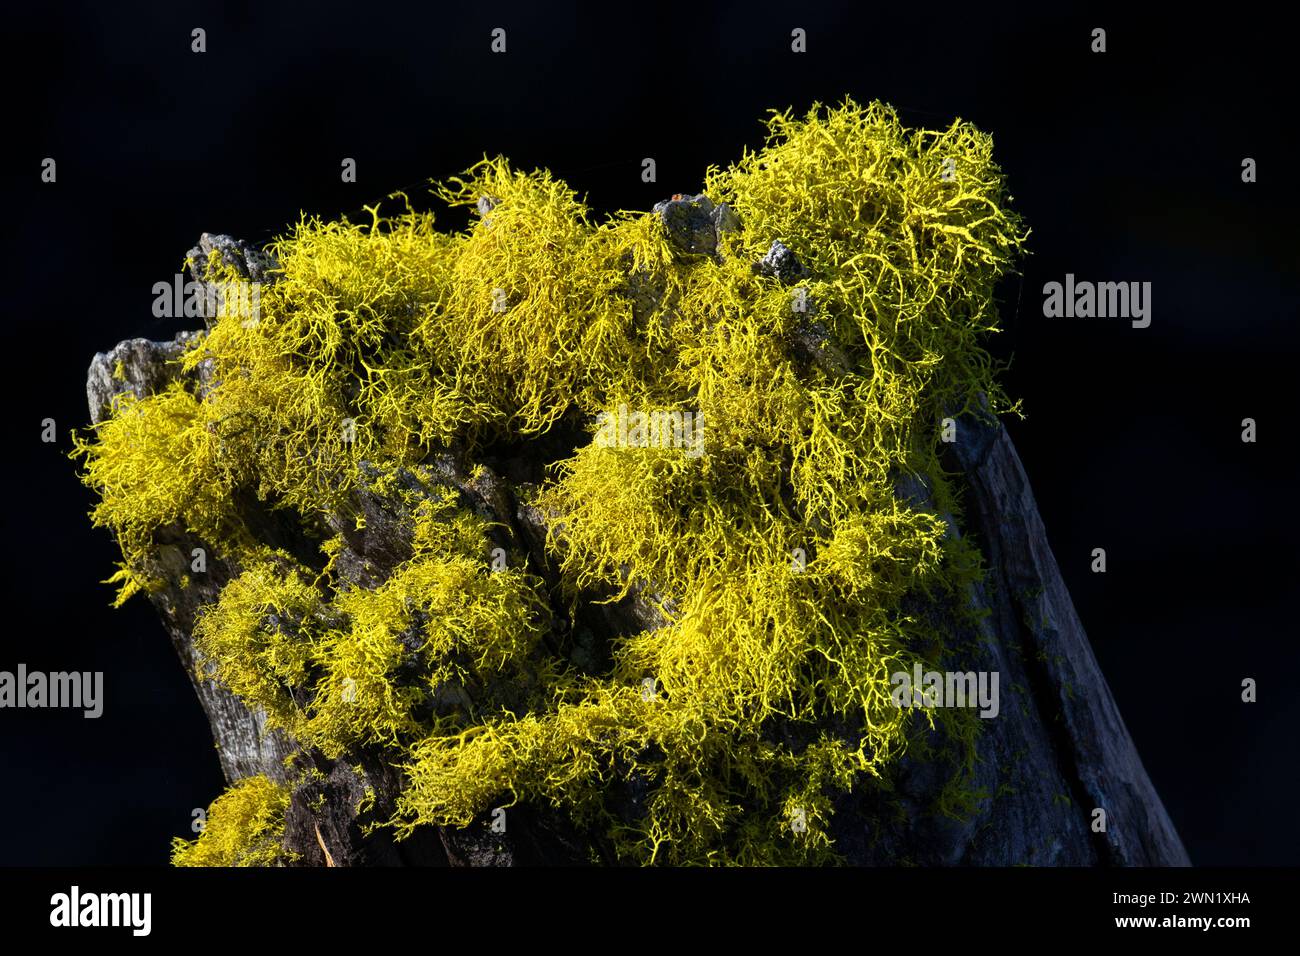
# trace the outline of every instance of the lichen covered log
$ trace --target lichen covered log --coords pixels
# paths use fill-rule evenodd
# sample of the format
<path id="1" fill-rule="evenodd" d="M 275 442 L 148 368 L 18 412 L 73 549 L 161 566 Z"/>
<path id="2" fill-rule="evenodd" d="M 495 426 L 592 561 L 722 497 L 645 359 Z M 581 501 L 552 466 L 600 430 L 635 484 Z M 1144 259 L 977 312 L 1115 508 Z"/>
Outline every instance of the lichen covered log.
<path id="1" fill-rule="evenodd" d="M 305 219 L 265 250 L 210 235 L 189 255 L 193 280 L 207 290 L 257 282 L 256 293 L 170 343 L 126 342 L 93 362 L 88 386 L 94 427 L 75 442 L 85 479 L 99 497 L 92 519 L 120 542 L 119 600 L 144 592 L 159 610 L 208 714 L 232 790 L 213 806 L 213 830 L 175 850 L 176 863 L 394 864 L 607 863 L 1178 863 L 1186 858 L 1126 734 L 1056 570 L 1021 469 L 994 416 L 1011 411 L 981 340 L 997 328 L 995 285 L 1014 269 L 1028 232 L 1011 209 L 989 136 L 960 121 L 943 131 L 908 130 L 887 106 L 846 104 L 771 118 L 767 145 L 705 175 L 703 192 L 598 221 L 571 189 L 551 176 L 488 159 L 433 191 L 449 209 L 470 209 L 470 226 L 445 233 L 406 200 L 362 223 Z M 1003 696 L 993 720 L 966 708 L 899 706 L 894 675 L 921 670 L 998 672 Z M 1106 831 L 1089 826 L 1093 807 L 1110 807 Z"/>

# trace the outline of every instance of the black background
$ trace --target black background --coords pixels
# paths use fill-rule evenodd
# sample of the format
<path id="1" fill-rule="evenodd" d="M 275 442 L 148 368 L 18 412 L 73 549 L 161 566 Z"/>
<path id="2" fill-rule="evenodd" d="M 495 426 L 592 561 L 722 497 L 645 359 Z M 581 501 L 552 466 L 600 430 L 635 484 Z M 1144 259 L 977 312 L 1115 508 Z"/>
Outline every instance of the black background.
<path id="1" fill-rule="evenodd" d="M 0 520 L 4 621 L 0 669 L 104 670 L 105 716 L 53 711 L 0 711 L 0 864 L 165 863 L 171 835 L 190 836 L 191 808 L 206 806 L 223 785 L 205 720 L 151 607 L 141 598 L 110 610 L 113 543 L 85 519 L 91 502 L 67 456 L 69 427 L 85 427 L 84 373 L 92 354 L 129 337 L 168 338 L 186 324 L 151 318 L 152 283 L 169 279 L 203 230 L 265 242 L 302 214 L 350 215 L 393 190 L 457 173 L 486 153 L 553 170 L 604 210 L 646 207 L 672 193 L 699 190 L 703 170 L 761 144 L 760 119 L 769 108 L 882 98 L 914 125 L 946 126 L 957 115 L 991 132 L 1017 206 L 1033 230 L 1023 278 L 1007 282 L 997 354 L 1015 358 L 1006 386 L 1025 401 L 1027 420 L 1010 422 L 1067 583 L 1150 774 L 1196 864 L 1294 864 L 1300 860 L 1296 756 L 1300 660 L 1291 605 L 1296 577 L 1293 449 L 1298 287 L 1295 146 L 1287 104 L 1295 88 L 1291 33 L 1252 5 L 1156 18 L 1092 5 L 1073 10 L 812 3 L 546 8 L 539 4 L 313 4 L 53 5 L 6 13 L 5 423 L 9 434 Z M 1081 279 L 1153 282 L 1153 325 L 1042 318 L 1042 285 L 1070 271 Z M 1107 549 L 1109 573 L 1089 573 L 1092 548 Z M 1258 420 L 1258 444 L 1240 442 L 1241 418 Z M 507 29 L 508 53 L 490 54 L 490 30 Z M 1241 703 L 1240 681 L 1259 680 L 1259 703 Z M 41 159 L 57 159 L 58 183 L 40 183 Z M 357 159 L 358 183 L 340 182 L 341 158 Z M 1241 183 L 1241 160 L 1259 161 L 1259 183 Z M 641 183 L 641 158 L 657 159 L 658 183 Z M 1090 31 L 1107 28 L 1108 52 L 1090 53 Z M 808 53 L 790 52 L 792 28 L 808 30 Z M 58 422 L 58 444 L 40 443 L 44 417 Z M 190 52 L 192 28 L 207 30 L 207 53 Z"/>

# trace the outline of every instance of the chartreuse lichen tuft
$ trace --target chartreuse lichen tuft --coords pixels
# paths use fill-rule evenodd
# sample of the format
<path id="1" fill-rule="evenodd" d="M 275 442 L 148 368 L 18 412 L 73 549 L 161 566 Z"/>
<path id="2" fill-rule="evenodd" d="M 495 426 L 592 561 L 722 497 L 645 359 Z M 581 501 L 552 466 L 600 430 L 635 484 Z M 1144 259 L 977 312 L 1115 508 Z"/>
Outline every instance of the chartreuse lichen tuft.
<path id="1" fill-rule="evenodd" d="M 194 842 L 175 837 L 172 847 L 172 864 L 178 866 L 271 866 L 288 862 L 288 857 L 281 847 L 285 813 L 290 799 L 288 789 L 260 775 L 241 780 L 216 799 L 208 810 L 201 834 Z"/>
<path id="2" fill-rule="evenodd" d="M 995 328 L 994 284 L 1013 268 L 1027 234 L 1007 201 L 989 137 L 960 120 L 944 131 L 907 130 L 889 106 L 845 104 L 771 118 L 767 145 L 705 175 L 704 193 L 739 217 L 713 255 L 683 254 L 654 213 L 621 213 L 599 222 L 566 184 L 489 159 L 434 190 L 447 205 L 478 210 L 468 230 L 442 234 L 426 211 L 333 222 L 305 219 L 273 246 L 276 279 L 262 290 L 258 321 L 222 315 L 191 345 L 182 365 L 208 376 L 201 397 L 179 385 L 122 403 L 77 449 L 99 501 L 93 519 L 119 536 L 126 593 L 156 587 L 149 555 L 157 529 L 180 522 L 242 569 L 197 624 L 201 666 L 303 743 L 333 755 L 369 747 L 407 774 L 394 823 L 402 835 L 422 825 L 464 826 L 491 808 L 519 798 L 560 808 L 608 841 L 623 860 L 664 863 L 783 863 L 834 860 L 831 824 L 836 797 L 856 787 L 889 786 L 890 769 L 908 747 L 929 752 L 936 728 L 955 743 L 955 772 L 936 809 L 966 813 L 980 796 L 964 784 L 978 728 L 966 712 L 901 710 L 890 701 L 890 674 L 959 651 L 917 607 L 956 595 L 978 572 L 976 559 L 938 514 L 958 514 L 938 460 L 940 421 L 989 402 L 994 412 L 1008 408 L 980 339 Z M 562 595 L 529 572 L 490 566 L 490 526 L 450 494 L 409 501 L 411 554 L 377 585 L 364 587 L 336 573 L 338 517 L 356 489 L 396 490 L 398 472 L 420 475 L 429 455 L 451 446 L 469 457 L 491 443 L 545 435 L 576 419 L 596 424 L 622 407 L 692 415 L 704 425 L 704 454 L 588 440 L 557 465 L 532 502 L 547 519 Z M 572 632 L 583 606 L 633 593 L 656 609 L 663 626 L 619 636 L 600 672 L 575 667 L 545 635 Z M 211 828 L 178 862 L 247 858 L 271 816 L 268 785 L 244 782 L 216 803 Z M 291 514 L 322 546 L 314 567 L 251 536 L 229 503 L 236 492 Z M 797 278 L 755 267 L 778 241 L 798 259 Z M 913 503 L 897 487 L 920 475 L 937 508 Z M 249 821 L 249 838 L 224 842 L 225 819 Z M 634 813 L 610 797 L 622 787 L 642 794 Z M 834 349 L 838 363 L 815 361 L 818 349 Z"/>

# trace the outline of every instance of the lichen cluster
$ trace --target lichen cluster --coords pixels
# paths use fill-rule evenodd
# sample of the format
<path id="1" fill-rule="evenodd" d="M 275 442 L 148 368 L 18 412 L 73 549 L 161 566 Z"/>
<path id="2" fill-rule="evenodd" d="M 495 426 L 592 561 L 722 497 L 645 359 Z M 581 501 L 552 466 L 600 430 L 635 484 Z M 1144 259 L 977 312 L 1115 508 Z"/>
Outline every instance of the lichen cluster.
<path id="1" fill-rule="evenodd" d="M 159 586 L 148 571 L 156 530 L 178 522 L 242 570 L 198 622 L 202 667 L 303 744 L 337 756 L 367 748 L 407 774 L 392 824 L 401 835 L 421 825 L 467 826 L 493 807 L 519 800 L 558 807 L 629 861 L 665 863 L 802 863 L 834 859 L 830 822 L 835 796 L 858 786 L 888 787 L 890 766 L 937 721 L 971 753 L 969 715 L 901 710 L 891 702 L 889 675 L 953 650 L 916 606 L 965 587 L 977 563 L 938 513 L 958 514 L 938 460 L 940 422 L 987 400 L 1006 407 L 980 337 L 995 328 L 994 284 L 1013 267 L 1026 234 L 1007 201 L 989 136 L 960 121 L 943 131 L 907 130 L 888 106 L 845 104 L 771 118 L 767 145 L 705 175 L 704 194 L 739 217 L 712 254 L 683 253 L 655 213 L 622 213 L 597 221 L 573 191 L 546 172 L 520 172 L 496 158 L 434 189 L 444 203 L 476 211 L 469 229 L 439 233 L 431 213 L 412 209 L 360 223 L 306 219 L 270 249 L 279 264 L 256 321 L 219 317 L 184 356 L 187 371 L 208 362 L 209 388 L 178 384 L 138 400 L 127 398 L 76 449 L 99 500 L 92 517 L 120 540 L 122 597 Z M 471 461 L 480 450 L 551 435 L 565 421 L 595 422 L 621 406 L 701 415 L 706 453 L 581 441 L 528 500 L 549 521 L 548 551 L 563 584 L 557 596 L 520 554 L 494 568 L 488 525 L 453 494 L 418 495 L 395 479 L 449 446 Z M 358 487 L 409 498 L 411 554 L 373 588 L 349 584 L 337 574 L 338 521 Z M 580 665 L 567 642 L 580 607 L 632 593 L 655 607 L 664 625 L 616 638 L 602 666 Z M 256 538 L 229 503 L 239 493 L 286 512 L 320 542 L 321 562 L 312 567 Z M 755 268 L 777 240 L 798 258 L 796 277 Z M 938 509 L 902 499 L 898 482 L 922 475 Z M 838 349 L 843 368 L 809 360 L 809 337 Z M 230 794 L 219 799 L 200 848 L 222 829 Z M 634 814 L 610 798 L 623 785 L 640 793 Z M 209 851 L 189 848 L 177 860 L 203 863 Z"/>
<path id="2" fill-rule="evenodd" d="M 173 840 L 172 861 L 175 866 L 266 866 L 281 863 L 286 859 L 280 843 L 289 796 L 286 789 L 260 775 L 240 780 L 214 801 L 203 820 L 200 838 L 192 842 L 177 838 Z"/>

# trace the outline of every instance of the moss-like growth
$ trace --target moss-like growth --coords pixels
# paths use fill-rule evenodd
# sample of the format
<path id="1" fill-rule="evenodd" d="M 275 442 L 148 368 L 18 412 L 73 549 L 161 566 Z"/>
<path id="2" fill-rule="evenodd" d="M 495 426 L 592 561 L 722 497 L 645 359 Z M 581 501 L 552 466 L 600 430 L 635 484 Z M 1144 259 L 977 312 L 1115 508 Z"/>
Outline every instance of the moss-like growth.
<path id="1" fill-rule="evenodd" d="M 273 246 L 278 278 L 262 291 L 258 322 L 222 315 L 184 357 L 187 370 L 209 361 L 212 382 L 200 399 L 179 387 L 120 405 L 92 438 L 77 441 L 87 480 L 102 496 L 93 518 L 119 535 L 128 590 L 152 587 L 145 570 L 153 531 L 180 521 L 244 569 L 199 623 L 198 644 L 208 670 L 303 743 L 333 754 L 376 747 L 409 777 L 394 822 L 403 834 L 420 825 L 465 825 L 490 807 L 519 798 L 556 806 L 608 838 L 624 860 L 673 863 L 789 863 L 834 859 L 828 824 L 837 792 L 885 784 L 896 758 L 938 724 L 970 760 L 976 728 L 968 713 L 902 711 L 891 703 L 889 674 L 955 651 L 908 603 L 960 591 L 976 573 L 970 552 L 934 513 L 899 499 L 899 479 L 920 474 L 944 512 L 958 513 L 938 461 L 940 421 L 989 400 L 995 411 L 1007 407 L 979 337 L 995 329 L 994 284 L 1012 268 L 1027 233 L 1007 204 L 989 137 L 961 121 L 943 131 L 907 130 L 888 106 L 846 104 L 771 118 L 767 146 L 705 176 L 705 194 L 740 218 L 704 255 L 675 246 L 657 214 L 623 213 L 596 223 L 579 197 L 545 172 L 521 173 L 497 158 L 435 189 L 451 207 L 477 207 L 481 217 L 465 232 L 438 233 L 431 214 L 412 210 L 362 223 L 305 220 Z M 343 543 L 322 531 L 320 574 L 247 535 L 223 503 L 241 488 L 313 528 L 335 527 L 351 492 L 422 472 L 429 455 L 451 445 L 467 457 L 496 443 L 552 433 L 565 421 L 597 422 L 622 407 L 697 415 L 704 428 L 704 455 L 673 447 L 615 447 L 589 440 L 557 466 L 533 502 L 547 520 L 564 593 L 558 603 L 534 574 L 491 567 L 489 527 L 452 497 L 412 501 L 411 554 L 374 588 L 345 584 L 332 564 Z M 588 673 L 543 640 L 557 608 L 575 620 L 581 606 L 633 592 L 657 608 L 664 626 L 618 638 L 601 673 Z M 612 781 L 634 781 L 644 798 L 633 819 L 609 798 Z M 756 268 L 776 240 L 796 256 L 797 270 Z M 970 807 L 958 774 L 940 809 Z"/>
<path id="2" fill-rule="evenodd" d="M 202 834 L 194 842 L 174 837 L 172 848 L 172 863 L 176 866 L 266 866 L 282 864 L 288 860 L 280 845 L 284 827 L 284 816 L 289 800 L 288 790 L 262 776 L 254 776 L 238 782 L 215 800 L 209 809 Z"/>

